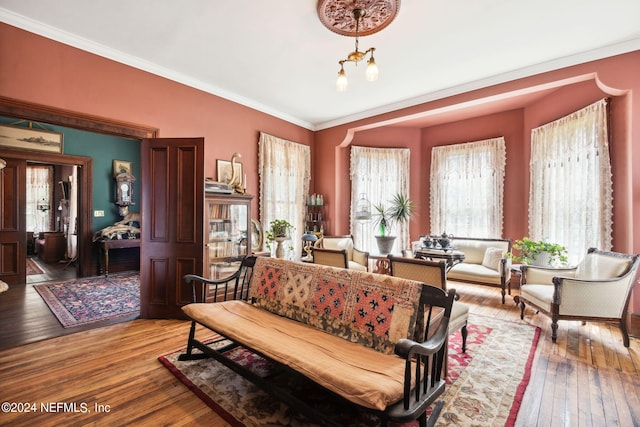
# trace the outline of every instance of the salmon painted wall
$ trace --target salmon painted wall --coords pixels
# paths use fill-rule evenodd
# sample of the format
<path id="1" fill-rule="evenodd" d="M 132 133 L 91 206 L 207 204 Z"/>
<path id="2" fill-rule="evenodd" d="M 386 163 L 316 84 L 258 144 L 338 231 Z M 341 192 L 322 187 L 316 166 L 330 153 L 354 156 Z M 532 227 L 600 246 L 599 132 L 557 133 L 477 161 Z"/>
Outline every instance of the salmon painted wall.
<path id="1" fill-rule="evenodd" d="M 591 62 L 460 94 L 316 132 L 201 91 L 0 23 L 0 95 L 25 101 L 116 120 L 157 127 L 161 137 L 205 137 L 205 175 L 215 177 L 216 159 L 229 159 L 234 151 L 241 152 L 250 194 L 258 193 L 257 144 L 260 131 L 312 146 L 313 191 L 324 194 L 329 203 L 327 211 L 333 234 L 348 233 L 348 210 L 350 193 L 348 148 L 350 143 L 388 145 L 394 140 L 412 148 L 411 197 L 415 199 L 422 212 L 410 229 L 412 236 L 422 232 L 428 222 L 428 185 L 422 172 L 428 170 L 431 146 L 492 136 L 498 131 L 512 134 L 511 148 L 515 148 L 521 140 L 522 150 L 508 154 L 507 174 L 508 180 L 505 201 L 505 236 L 524 236 L 527 191 L 517 190 L 528 187 L 528 149 L 530 128 L 573 111 L 575 105 L 579 108 L 596 95 L 605 94 L 615 96 L 611 111 L 615 140 L 613 144 L 615 191 L 615 250 L 640 253 L 640 227 L 633 227 L 640 208 L 640 165 L 640 138 L 640 78 L 640 51 Z M 422 129 L 389 128 L 388 124 L 407 116 L 503 96 L 511 93 L 558 88 L 553 94 L 522 108 Z M 631 311 L 640 312 L 640 291 L 636 284 Z M 596 86 L 599 91 L 590 88 L 568 87 L 583 82 Z M 257 217 L 257 198 L 252 206 Z"/>
<path id="2" fill-rule="evenodd" d="M 360 140 L 359 133 L 366 134 L 372 141 L 376 132 L 389 132 L 382 129 L 413 115 L 420 115 L 441 109 L 452 109 L 472 103 L 478 104 L 519 94 L 542 92 L 544 96 L 535 98 L 519 108 L 475 118 L 448 122 L 421 129 L 421 145 L 416 151 L 421 157 L 422 170 L 427 170 L 430 162 L 430 148 L 435 145 L 471 141 L 504 134 L 507 140 L 507 166 L 505 188 L 505 209 L 504 236 L 516 239 L 528 234 L 527 216 L 528 204 L 530 133 L 532 128 L 564 116 L 605 96 L 611 97 L 612 156 L 614 180 L 614 251 L 640 253 L 640 227 L 633 225 L 640 211 L 640 165 L 640 149 L 640 80 L 637 76 L 640 69 L 640 50 L 629 53 L 533 76 L 445 98 L 315 132 L 314 158 L 327 172 L 315 175 L 315 186 L 326 192 L 335 189 L 340 205 L 331 210 L 337 233 L 348 232 L 348 209 L 343 208 L 349 204 L 348 191 L 340 183 L 348 179 L 348 170 L 342 165 L 349 160 L 343 158 L 349 144 Z M 423 183 L 417 202 L 423 211 L 419 222 L 428 224 L 428 184 Z M 635 313 L 640 312 L 640 286 L 636 280 L 630 310 Z M 331 164 L 339 165 L 332 171 Z"/>
<path id="3" fill-rule="evenodd" d="M 159 137 L 205 137 L 205 176 L 216 178 L 216 159 L 230 160 L 233 152 L 241 152 L 244 171 L 247 175 L 247 189 L 250 194 L 258 195 L 257 146 L 260 131 L 311 146 L 314 136 L 312 131 L 230 101 L 134 68 L 88 53 L 5 24 L 0 24 L 0 94 L 15 99 L 127 122 L 159 128 Z M 257 196 L 253 202 L 253 216 L 257 218 Z"/>

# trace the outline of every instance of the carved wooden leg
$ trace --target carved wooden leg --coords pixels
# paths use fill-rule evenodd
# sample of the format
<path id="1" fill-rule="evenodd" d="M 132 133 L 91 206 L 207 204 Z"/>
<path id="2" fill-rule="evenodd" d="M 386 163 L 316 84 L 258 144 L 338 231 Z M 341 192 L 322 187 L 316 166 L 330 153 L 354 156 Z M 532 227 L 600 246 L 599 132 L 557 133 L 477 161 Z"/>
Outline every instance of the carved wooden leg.
<path id="1" fill-rule="evenodd" d="M 625 347 L 629 347 L 630 345 L 629 336 L 626 324 L 623 317 L 620 321 L 620 327 L 623 338 L 623 342 Z"/>
<path id="2" fill-rule="evenodd" d="M 502 298 L 502 304 L 505 304 L 506 292 L 505 286 L 503 284 L 501 292 Z"/>
<path id="3" fill-rule="evenodd" d="M 551 305 L 552 323 L 551 328 L 552 326 L 552 341 L 555 343 L 557 339 L 557 334 L 559 315 L 559 305 L 558 300 L 555 294 L 554 295 L 554 301 Z"/>
<path id="4" fill-rule="evenodd" d="M 468 331 L 466 323 L 462 328 L 461 330 L 462 340 L 462 352 L 465 353 L 466 353 L 466 339 L 467 341 Z"/>
<path id="5" fill-rule="evenodd" d="M 525 305 L 524 301 L 520 298 L 519 300 L 520 304 L 520 317 L 522 321 L 524 318 L 524 313 Z"/>

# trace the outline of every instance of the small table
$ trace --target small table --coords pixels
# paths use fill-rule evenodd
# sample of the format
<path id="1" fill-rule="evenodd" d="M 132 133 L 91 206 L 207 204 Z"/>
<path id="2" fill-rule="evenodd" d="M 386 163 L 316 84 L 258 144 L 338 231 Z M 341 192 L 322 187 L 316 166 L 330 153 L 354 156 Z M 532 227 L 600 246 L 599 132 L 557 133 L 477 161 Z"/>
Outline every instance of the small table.
<path id="1" fill-rule="evenodd" d="M 426 248 L 422 248 L 414 251 L 415 258 L 419 258 L 431 260 L 445 260 L 446 264 L 446 268 L 447 272 L 454 266 L 464 261 L 465 257 L 464 253 L 453 249 Z"/>
<path id="2" fill-rule="evenodd" d="M 102 265 L 105 276 L 108 276 L 109 256 L 109 249 L 116 249 L 140 247 L 141 239 L 115 239 L 113 240 L 102 240 L 98 241 L 99 246 L 103 255 L 102 260 Z"/>

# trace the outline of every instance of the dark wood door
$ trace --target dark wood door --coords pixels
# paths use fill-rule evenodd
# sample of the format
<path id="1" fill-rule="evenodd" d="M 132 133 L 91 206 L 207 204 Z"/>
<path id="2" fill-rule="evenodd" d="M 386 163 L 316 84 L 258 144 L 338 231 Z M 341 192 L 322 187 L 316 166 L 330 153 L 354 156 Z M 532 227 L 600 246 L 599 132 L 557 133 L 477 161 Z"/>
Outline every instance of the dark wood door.
<path id="1" fill-rule="evenodd" d="M 142 205 L 142 238 L 140 276 L 141 284 L 141 318 L 184 318 L 180 307 L 191 302 L 191 286 L 184 283 L 181 277 L 190 273 L 202 274 L 203 254 L 204 157 L 204 138 L 159 138 L 161 139 L 142 139 L 141 197 Z"/>
<path id="2" fill-rule="evenodd" d="M 26 160 L 3 157 L 7 163 L 6 167 L 0 171 L 0 280 L 10 284 L 26 283 L 26 217 L 23 210 L 26 204 L 26 197 L 24 189 L 26 188 Z"/>

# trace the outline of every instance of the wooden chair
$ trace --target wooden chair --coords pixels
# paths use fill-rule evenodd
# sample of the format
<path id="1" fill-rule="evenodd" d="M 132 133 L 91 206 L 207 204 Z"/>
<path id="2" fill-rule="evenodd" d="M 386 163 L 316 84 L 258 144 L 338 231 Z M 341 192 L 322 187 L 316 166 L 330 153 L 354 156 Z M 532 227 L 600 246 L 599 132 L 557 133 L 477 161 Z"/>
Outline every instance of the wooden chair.
<path id="1" fill-rule="evenodd" d="M 314 247 L 313 246 L 312 251 L 313 263 L 318 264 L 348 269 L 349 267 L 347 251 L 344 249 L 339 250 L 318 248 Z"/>
<path id="2" fill-rule="evenodd" d="M 364 271 L 368 271 L 369 252 L 359 250 L 354 247 L 353 239 L 351 235 L 341 235 L 339 236 L 323 236 L 315 243 L 314 247 L 316 248 L 336 250 L 345 250 L 347 257 L 347 268 Z"/>
<path id="3" fill-rule="evenodd" d="M 550 317 L 552 321 L 552 342 L 557 341 L 558 320 L 574 320 L 608 322 L 617 322 L 621 330 L 625 348 L 630 345 L 626 321 L 630 296 L 637 272 L 640 256 L 599 250 L 591 247 L 582 262 L 574 268 L 550 268 L 525 265 L 521 266 L 522 278 L 520 293 L 514 300 L 520 305 L 521 319 L 524 319 L 525 304 L 529 304 Z"/>
<path id="4" fill-rule="evenodd" d="M 446 263 L 443 259 L 437 262 L 428 260 L 395 256 L 389 254 L 388 258 L 390 263 L 391 275 L 417 281 L 445 290 L 447 290 L 446 275 Z M 468 334 L 467 326 L 469 309 L 468 306 L 455 300 L 452 307 L 451 317 L 449 323 L 449 334 L 453 333 L 460 329 L 462 338 L 462 353 L 466 352 L 466 341 Z M 446 371 L 446 359 L 445 361 L 445 373 Z"/>

